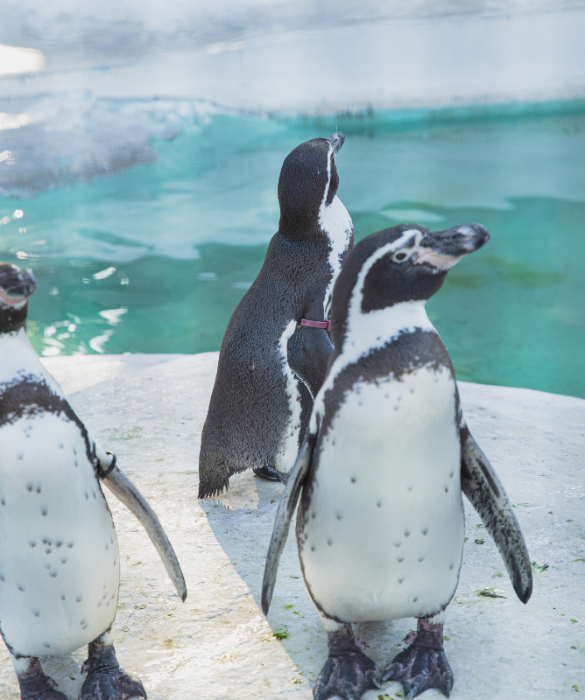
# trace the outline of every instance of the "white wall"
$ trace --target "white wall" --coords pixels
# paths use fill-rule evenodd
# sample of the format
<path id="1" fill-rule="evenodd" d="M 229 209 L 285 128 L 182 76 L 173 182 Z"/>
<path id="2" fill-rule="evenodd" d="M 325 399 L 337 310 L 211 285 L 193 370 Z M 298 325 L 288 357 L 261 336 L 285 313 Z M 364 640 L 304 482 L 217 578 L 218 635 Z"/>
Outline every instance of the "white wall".
<path id="1" fill-rule="evenodd" d="M 207 3 L 190 0 L 102 0 L 84 3 L 79 0 L 52 0 L 47 4 L 29 0 L 0 0 L 0 43 L 38 49 L 47 61 L 45 70 L 28 76 L 0 77 L 0 97 L 87 88 L 102 97 L 182 97 L 209 100 L 225 107 L 267 112 L 334 112 L 347 109 L 428 107 L 577 98 L 585 96 L 585 0 L 394 0 L 387 2 L 343 0 L 302 1 L 266 0 L 216 0 Z"/>

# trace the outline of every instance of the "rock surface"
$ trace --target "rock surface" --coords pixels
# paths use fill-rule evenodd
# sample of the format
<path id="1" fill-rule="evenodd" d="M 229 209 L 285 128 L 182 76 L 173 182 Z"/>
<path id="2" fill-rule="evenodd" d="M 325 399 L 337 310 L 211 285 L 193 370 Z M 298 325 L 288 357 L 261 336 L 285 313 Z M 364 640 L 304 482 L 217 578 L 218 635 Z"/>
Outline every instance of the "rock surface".
<path id="1" fill-rule="evenodd" d="M 215 375 L 217 352 L 191 356 L 133 355 L 51 358 L 43 361 L 69 395 L 72 404 L 103 448 L 116 452 L 119 465 L 153 505 L 181 560 L 189 591 L 185 605 L 180 602 L 151 543 L 135 518 L 105 489 L 115 519 L 121 554 L 121 586 L 115 641 L 121 666 L 144 682 L 150 700 L 225 700 L 256 698 L 311 698 L 312 684 L 326 657 L 326 637 L 304 587 L 292 534 L 284 552 L 268 623 L 258 607 L 264 560 L 282 486 L 259 480 L 247 471 L 233 479 L 230 491 L 214 501 L 197 501 L 197 477 L 200 436 Z M 534 568 L 534 594 L 526 607 L 516 599 L 500 557 L 475 512 L 466 501 L 467 537 L 460 583 L 445 626 L 445 648 L 456 678 L 451 698 L 487 700 L 520 698 L 575 697 L 585 690 L 585 409 L 584 400 L 526 390 L 460 383 L 463 403 L 470 428 L 503 480 L 525 534 Z M 357 626 L 357 634 L 370 645 L 368 652 L 382 666 L 403 647 L 402 639 L 416 623 L 410 619 Z M 68 698 L 76 699 L 83 679 L 79 668 L 85 656 L 84 648 L 66 657 L 42 659 L 44 667 Z M 17 682 L 4 647 L 0 649 L 0 698 L 18 698 Z M 365 700 L 401 698 L 403 689 L 396 683 L 386 683 L 383 690 L 366 694 Z M 423 698 L 443 697 L 436 691 L 428 691 Z"/>

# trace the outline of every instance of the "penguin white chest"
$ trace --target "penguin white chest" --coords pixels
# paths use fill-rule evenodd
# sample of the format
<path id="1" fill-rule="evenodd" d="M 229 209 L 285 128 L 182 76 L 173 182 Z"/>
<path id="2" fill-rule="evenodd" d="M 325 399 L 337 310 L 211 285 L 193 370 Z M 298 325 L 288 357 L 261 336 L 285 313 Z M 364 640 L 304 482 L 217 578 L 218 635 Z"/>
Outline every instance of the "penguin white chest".
<path id="1" fill-rule="evenodd" d="M 111 625 L 116 613 L 119 582 L 119 560 L 116 536 L 111 515 L 86 452 L 86 443 L 78 425 L 58 413 L 40 412 L 4 424 L 0 429 L 0 600 L 0 623 L 3 636 L 16 654 L 27 656 L 57 655 L 71 652 L 97 637 Z"/>
<path id="2" fill-rule="evenodd" d="M 461 560 L 464 526 L 460 484 L 460 447 L 455 418 L 455 383 L 448 368 L 436 370 L 424 367 L 402 376 L 400 380 L 384 379 L 356 384 L 345 396 L 321 444 L 304 527 L 299 533 L 299 547 L 307 583 L 314 598 L 327 614 L 347 622 L 383 620 L 434 614 L 450 601 L 456 587 Z"/>

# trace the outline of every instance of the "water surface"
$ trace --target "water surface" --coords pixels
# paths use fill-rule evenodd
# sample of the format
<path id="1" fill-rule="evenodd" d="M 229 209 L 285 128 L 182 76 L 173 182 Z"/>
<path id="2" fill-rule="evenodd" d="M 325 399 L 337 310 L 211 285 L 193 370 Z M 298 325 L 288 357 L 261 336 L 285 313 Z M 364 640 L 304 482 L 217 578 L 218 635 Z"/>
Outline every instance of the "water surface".
<path id="1" fill-rule="evenodd" d="M 102 352 L 198 352 L 218 349 L 229 316 L 260 268 L 268 242 L 278 226 L 277 178 L 283 159 L 299 142 L 341 129 L 347 140 L 338 157 L 339 195 L 353 217 L 357 240 L 373 231 L 408 220 L 437 230 L 474 220 L 488 227 L 493 238 L 482 250 L 466 258 L 450 272 L 444 287 L 428 304 L 429 315 L 447 344 L 460 379 L 545 390 L 585 397 L 585 275 L 585 114 L 565 114 L 482 119 L 403 121 L 382 113 L 315 119 L 282 120 L 216 112 L 185 102 L 108 102 L 77 94 L 52 105 L 68 128 L 48 130 L 49 111 L 29 103 L 4 106 L 4 114 L 42 114 L 35 122 L 0 132 L 0 177 L 0 258 L 33 268 L 39 287 L 31 300 L 29 330 L 35 350 L 44 355 Z"/>

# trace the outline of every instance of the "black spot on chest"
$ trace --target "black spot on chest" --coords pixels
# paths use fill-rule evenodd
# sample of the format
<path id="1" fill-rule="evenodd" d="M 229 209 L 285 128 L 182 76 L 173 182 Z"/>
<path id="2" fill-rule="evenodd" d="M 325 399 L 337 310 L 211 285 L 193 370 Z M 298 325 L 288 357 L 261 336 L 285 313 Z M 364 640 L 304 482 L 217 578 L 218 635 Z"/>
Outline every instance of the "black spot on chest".
<path id="1" fill-rule="evenodd" d="M 402 333 L 379 348 L 372 350 L 344 368 L 335 379 L 332 387 L 324 393 L 324 411 L 310 468 L 302 493 L 299 512 L 299 531 L 302 532 L 310 503 L 323 442 L 331 427 L 334 419 L 348 395 L 360 383 L 376 383 L 390 379 L 399 383 L 405 375 L 423 367 L 438 372 L 443 368 L 447 369 L 453 378 L 453 389 L 456 394 L 455 375 L 450 357 L 439 335 L 434 331 L 425 331 L 419 329 L 408 333 Z M 368 411 L 367 405 L 363 405 L 363 410 Z M 355 475 L 350 482 L 355 483 Z"/>

